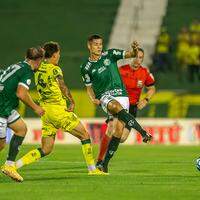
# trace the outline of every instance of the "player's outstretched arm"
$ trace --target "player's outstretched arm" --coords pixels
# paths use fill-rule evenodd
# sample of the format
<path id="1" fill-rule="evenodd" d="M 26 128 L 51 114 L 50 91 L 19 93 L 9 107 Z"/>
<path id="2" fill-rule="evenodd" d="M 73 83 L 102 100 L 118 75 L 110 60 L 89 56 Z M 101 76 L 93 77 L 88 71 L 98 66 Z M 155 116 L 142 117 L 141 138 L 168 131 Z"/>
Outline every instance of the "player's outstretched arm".
<path id="1" fill-rule="evenodd" d="M 57 77 L 58 84 L 61 91 L 64 96 L 67 97 L 68 101 L 69 99 L 70 104 L 67 110 L 70 112 L 73 112 L 75 107 L 75 103 L 71 94 L 70 91 L 66 85 L 64 81 L 63 76 L 59 75 Z"/>
<path id="2" fill-rule="evenodd" d="M 96 105 L 100 105 L 100 102 L 97 98 L 96 100 L 95 94 L 93 90 L 92 86 L 86 86 L 87 93 L 90 98 L 93 104 L 94 103 Z"/>
<path id="3" fill-rule="evenodd" d="M 132 51 L 126 51 L 125 54 L 125 58 L 131 58 L 136 57 L 136 56 L 138 52 L 139 45 L 137 41 L 134 41 L 131 46 L 132 47 Z"/>
<path id="4" fill-rule="evenodd" d="M 35 104 L 30 95 L 28 91 L 28 89 L 21 85 L 18 85 L 18 86 L 16 94 L 19 99 L 24 103 L 30 107 L 40 116 L 41 116 L 45 113 L 44 109 L 39 106 L 40 105 Z"/>

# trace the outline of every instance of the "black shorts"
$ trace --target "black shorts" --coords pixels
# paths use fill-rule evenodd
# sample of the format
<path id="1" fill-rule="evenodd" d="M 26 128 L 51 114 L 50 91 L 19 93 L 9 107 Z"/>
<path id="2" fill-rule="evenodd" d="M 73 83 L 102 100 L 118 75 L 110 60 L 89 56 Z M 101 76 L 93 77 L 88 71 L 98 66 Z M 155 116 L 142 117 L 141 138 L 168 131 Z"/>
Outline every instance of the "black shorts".
<path id="1" fill-rule="evenodd" d="M 129 112 L 135 119 L 137 115 L 137 105 L 130 105 L 129 110 Z M 108 123 L 109 121 L 113 121 L 113 117 L 110 117 L 108 116 L 105 122 Z"/>

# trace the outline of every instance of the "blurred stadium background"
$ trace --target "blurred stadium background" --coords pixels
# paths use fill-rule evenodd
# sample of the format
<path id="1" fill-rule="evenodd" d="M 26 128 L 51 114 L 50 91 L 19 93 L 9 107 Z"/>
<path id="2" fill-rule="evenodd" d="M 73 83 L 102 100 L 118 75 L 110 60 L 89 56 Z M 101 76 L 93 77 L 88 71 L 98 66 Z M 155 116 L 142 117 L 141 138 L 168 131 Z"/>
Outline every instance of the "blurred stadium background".
<path id="1" fill-rule="evenodd" d="M 24 52 L 28 47 L 42 44 L 46 41 L 52 40 L 60 43 L 62 50 L 60 64 L 64 72 L 65 80 L 72 92 L 76 103 L 76 107 L 75 112 L 82 118 L 89 118 L 104 117 L 104 113 L 98 108 L 91 104 L 84 89 L 80 74 L 79 66 L 88 56 L 86 45 L 87 36 L 93 33 L 100 33 L 105 39 L 104 43 L 106 48 L 112 47 L 117 48 L 128 49 L 133 40 L 137 40 L 145 50 L 145 58 L 144 65 L 148 67 L 153 73 L 156 79 L 156 83 L 157 93 L 146 108 L 138 112 L 138 117 L 150 119 L 155 118 L 160 118 L 168 119 L 169 124 L 173 124 L 177 125 L 181 119 L 196 119 L 197 122 L 200 114 L 200 72 L 190 70 L 190 66 L 195 63 L 199 71 L 199 56 L 193 56 L 192 47 L 199 49 L 200 37 L 200 31 L 199 12 L 200 2 L 197 0 L 186 1 L 188 0 L 155 0 L 151 2 L 147 0 L 104 0 L 100 1 L 96 0 L 92 1 L 88 0 L 70 1 L 60 0 L 56 2 L 51 0 L 33 1 L 27 3 L 23 0 L 17 1 L 9 0 L 0 2 L 0 13 L 1 29 L 0 33 L 1 43 L 1 56 L 0 65 L 2 68 L 23 59 Z M 37 116 L 27 107 L 20 103 L 19 112 L 26 118 L 32 118 Z M 195 135 L 200 135 L 199 130 L 199 124 L 194 124 L 196 125 L 189 128 L 196 130 Z M 37 100 L 37 93 L 33 87 L 31 94 L 34 99 Z M 99 126 L 94 122 L 95 130 Z"/>
<path id="2" fill-rule="evenodd" d="M 75 1 L 67 0 L 36 0 L 32 1 L 18 0 L 0 0 L 0 38 L 1 44 L 0 53 L 1 57 L 0 62 L 0 66 L 3 70 L 4 67 L 19 61 L 23 58 L 25 50 L 31 46 L 40 45 L 47 41 L 57 41 L 61 46 L 61 58 L 60 65 L 64 72 L 65 81 L 71 90 L 75 100 L 76 106 L 76 114 L 82 118 L 86 126 L 90 132 L 94 143 L 98 143 L 106 128 L 104 121 L 104 113 L 93 105 L 89 101 L 81 79 L 79 67 L 83 60 L 87 58 L 88 54 L 86 46 L 86 40 L 88 36 L 93 33 L 98 33 L 105 38 L 105 48 L 109 47 L 126 49 L 130 48 L 131 40 L 137 40 L 145 50 L 145 58 L 144 65 L 148 67 L 153 73 L 156 79 L 156 84 L 157 92 L 147 107 L 143 110 L 138 112 L 139 121 L 154 135 L 154 140 L 151 144 L 188 144 L 195 145 L 200 143 L 200 66 L 199 55 L 193 54 L 193 50 L 200 49 L 200 15 L 199 17 L 200 4 L 199 0 L 91 0 L 79 0 Z M 19 111 L 25 119 L 28 125 L 29 129 L 25 142 L 34 144 L 40 142 L 41 126 L 40 121 L 30 109 L 20 104 Z M 64 135 L 59 131 L 57 137 L 57 143 L 76 143 L 77 141 L 68 135 Z M 137 137 L 134 133 L 128 139 L 127 143 L 132 144 L 140 144 L 142 139 Z M 33 86 L 31 93 L 32 97 L 37 101 L 37 94 Z M 199 69 L 194 72 L 191 69 L 191 65 L 195 65 Z M 178 150 L 175 148 L 169 157 Z M 197 150 L 190 150 L 191 154 L 198 151 Z M 8 141 L 11 134 L 8 129 Z M 152 157 L 156 155 L 156 150 Z M 196 193 L 192 193 L 194 198 Z"/>

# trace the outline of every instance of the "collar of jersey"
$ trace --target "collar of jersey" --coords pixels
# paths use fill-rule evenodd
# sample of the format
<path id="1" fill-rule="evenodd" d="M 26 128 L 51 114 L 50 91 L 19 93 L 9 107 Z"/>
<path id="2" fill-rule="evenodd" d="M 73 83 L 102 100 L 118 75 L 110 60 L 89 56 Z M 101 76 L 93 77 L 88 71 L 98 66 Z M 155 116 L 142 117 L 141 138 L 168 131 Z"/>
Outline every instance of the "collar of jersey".
<path id="1" fill-rule="evenodd" d="M 87 59 L 91 62 L 96 62 L 100 60 L 102 56 L 100 56 L 99 59 L 94 61 L 90 59 L 90 57 Z"/>

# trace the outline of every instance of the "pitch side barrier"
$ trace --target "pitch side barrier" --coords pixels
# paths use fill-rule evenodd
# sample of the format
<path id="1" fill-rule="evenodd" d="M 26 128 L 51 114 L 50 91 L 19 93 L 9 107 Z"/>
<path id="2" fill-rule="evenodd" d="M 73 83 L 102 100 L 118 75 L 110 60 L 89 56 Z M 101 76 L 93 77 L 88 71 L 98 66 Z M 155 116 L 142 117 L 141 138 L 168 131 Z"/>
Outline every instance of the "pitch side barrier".
<path id="1" fill-rule="evenodd" d="M 154 145 L 158 144 L 169 145 L 200 145 L 200 119 L 170 119 L 164 118 L 160 119 L 156 118 L 139 118 L 138 120 L 147 131 L 152 134 L 154 138 L 151 144 Z M 98 144 L 102 137 L 105 133 L 106 128 L 105 119 L 103 118 L 88 118 L 86 119 L 82 119 L 82 121 L 89 132 L 91 136 L 92 140 L 94 144 Z M 40 143 L 41 137 L 41 121 L 38 119 L 32 118 L 34 119 L 30 119 L 25 118 L 28 128 L 28 132 L 25 138 L 24 143 L 29 144 L 35 144 Z M 67 133 L 63 133 L 62 130 L 58 130 L 56 138 L 56 144 L 79 144 L 80 142 L 74 137 Z M 142 139 L 139 134 L 137 134 L 133 129 L 127 140 L 124 144 L 131 145 L 138 145 L 143 144 Z M 8 143 L 11 136 L 12 132 L 8 129 L 7 133 Z"/>

